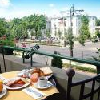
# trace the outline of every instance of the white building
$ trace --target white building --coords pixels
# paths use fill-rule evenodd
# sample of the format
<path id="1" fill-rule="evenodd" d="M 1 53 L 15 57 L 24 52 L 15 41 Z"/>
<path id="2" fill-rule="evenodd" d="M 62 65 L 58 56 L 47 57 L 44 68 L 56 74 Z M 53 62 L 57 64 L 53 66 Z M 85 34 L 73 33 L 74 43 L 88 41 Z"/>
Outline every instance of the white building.
<path id="1" fill-rule="evenodd" d="M 88 16 L 89 18 L 89 28 L 91 35 L 92 36 L 93 36 L 96 30 L 95 27 L 96 27 L 96 23 L 97 17 L 95 16 Z"/>
<path id="2" fill-rule="evenodd" d="M 49 23 L 49 25 L 51 33 L 51 37 L 58 37 L 58 33 L 57 35 L 58 31 L 62 32 L 62 37 L 64 37 L 65 30 L 66 32 L 70 26 L 70 16 L 64 16 L 62 17 L 51 18 L 51 19 Z M 81 15 L 76 15 L 72 17 L 72 27 L 73 35 L 77 37 L 79 33 L 79 30 L 81 26 Z M 88 16 L 89 22 L 89 29 L 92 36 L 95 32 L 95 21 L 98 19 L 94 16 Z"/>

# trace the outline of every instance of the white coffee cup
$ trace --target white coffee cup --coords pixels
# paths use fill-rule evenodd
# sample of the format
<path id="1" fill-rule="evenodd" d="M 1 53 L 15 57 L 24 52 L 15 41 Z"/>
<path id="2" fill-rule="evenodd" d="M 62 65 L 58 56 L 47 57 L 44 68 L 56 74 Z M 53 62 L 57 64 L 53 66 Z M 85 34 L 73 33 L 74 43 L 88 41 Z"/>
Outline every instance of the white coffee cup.
<path id="1" fill-rule="evenodd" d="M 47 79 L 44 77 L 39 77 L 38 82 L 38 86 L 41 87 L 46 87 L 47 83 Z"/>

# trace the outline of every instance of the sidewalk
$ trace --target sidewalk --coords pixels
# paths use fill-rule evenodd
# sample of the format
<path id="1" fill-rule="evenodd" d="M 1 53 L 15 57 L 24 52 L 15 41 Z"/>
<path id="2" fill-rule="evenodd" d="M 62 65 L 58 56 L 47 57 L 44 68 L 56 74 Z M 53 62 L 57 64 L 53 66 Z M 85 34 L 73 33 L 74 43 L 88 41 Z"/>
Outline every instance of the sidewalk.
<path id="1" fill-rule="evenodd" d="M 80 63 L 72 61 L 71 60 L 71 64 L 74 65 L 80 66 L 83 67 L 87 67 L 88 68 L 89 67 L 95 69 L 96 69 L 96 66 L 89 64 L 84 63 Z M 63 59 L 63 63 L 70 63 L 70 60 Z"/>

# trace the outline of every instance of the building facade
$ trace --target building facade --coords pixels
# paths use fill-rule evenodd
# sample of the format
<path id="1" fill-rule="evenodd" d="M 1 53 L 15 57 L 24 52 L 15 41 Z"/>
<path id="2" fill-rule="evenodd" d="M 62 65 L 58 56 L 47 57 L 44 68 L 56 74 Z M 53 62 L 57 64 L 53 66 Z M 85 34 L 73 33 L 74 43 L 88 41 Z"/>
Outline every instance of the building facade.
<path id="1" fill-rule="evenodd" d="M 62 16 L 64 17 L 60 17 L 52 18 L 50 19 L 48 25 L 49 27 L 47 28 L 49 28 L 51 33 L 51 37 L 55 37 L 58 38 L 58 32 L 60 31 L 62 33 L 62 37 L 66 36 L 65 35 L 65 31 L 66 33 L 69 27 L 70 29 L 70 16 Z M 83 15 L 75 15 L 77 16 L 73 16 L 72 19 L 72 28 L 73 34 L 76 38 L 79 34 L 79 30 L 82 24 L 81 21 L 81 16 Z M 88 16 L 89 22 L 89 29 L 91 36 L 93 36 L 95 32 L 95 23 L 97 19 L 95 16 Z"/>

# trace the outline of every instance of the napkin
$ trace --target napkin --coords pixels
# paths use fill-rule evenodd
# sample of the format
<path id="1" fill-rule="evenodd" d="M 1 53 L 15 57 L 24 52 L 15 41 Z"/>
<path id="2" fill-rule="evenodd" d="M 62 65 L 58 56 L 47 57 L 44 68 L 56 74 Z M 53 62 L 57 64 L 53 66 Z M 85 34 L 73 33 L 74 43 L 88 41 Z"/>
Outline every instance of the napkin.
<path id="1" fill-rule="evenodd" d="M 44 97 L 46 95 L 44 93 L 40 91 L 33 87 L 28 87 L 22 90 L 23 91 L 27 94 L 34 98 L 35 99 L 39 99 Z"/>

